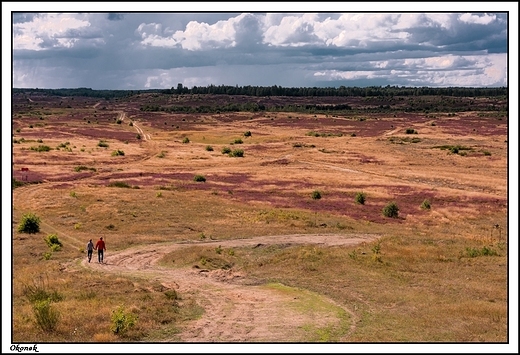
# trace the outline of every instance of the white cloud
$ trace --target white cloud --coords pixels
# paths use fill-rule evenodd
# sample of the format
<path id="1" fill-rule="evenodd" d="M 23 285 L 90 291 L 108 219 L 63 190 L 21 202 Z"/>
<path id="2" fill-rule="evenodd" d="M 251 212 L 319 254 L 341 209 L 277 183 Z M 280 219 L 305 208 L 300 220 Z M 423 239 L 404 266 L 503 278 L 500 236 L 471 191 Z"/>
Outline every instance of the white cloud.
<path id="1" fill-rule="evenodd" d="M 35 16 L 32 21 L 13 24 L 13 49 L 43 50 L 47 47 L 57 47 L 70 48 L 74 46 L 78 39 L 70 36 L 71 30 L 75 30 L 90 26 L 89 22 L 75 17 L 78 15 L 66 14 L 43 14 L 45 15 Z"/>
<path id="2" fill-rule="evenodd" d="M 467 13 L 459 16 L 459 18 L 462 22 L 469 23 L 477 24 L 486 25 L 496 20 L 496 15 L 490 15 L 486 14 L 482 15 L 481 16 Z"/>
<path id="3" fill-rule="evenodd" d="M 394 82 L 405 79 L 408 86 L 416 84 L 422 86 L 473 86 L 477 87 L 484 86 L 507 86 L 507 54 L 494 54 L 492 55 L 458 56 L 451 55 L 423 58 L 413 58 L 378 61 L 372 61 L 361 64 L 365 66 L 376 70 L 333 70 L 315 71 L 314 76 L 319 79 L 328 81 L 341 80 L 351 80 L 380 78 Z"/>

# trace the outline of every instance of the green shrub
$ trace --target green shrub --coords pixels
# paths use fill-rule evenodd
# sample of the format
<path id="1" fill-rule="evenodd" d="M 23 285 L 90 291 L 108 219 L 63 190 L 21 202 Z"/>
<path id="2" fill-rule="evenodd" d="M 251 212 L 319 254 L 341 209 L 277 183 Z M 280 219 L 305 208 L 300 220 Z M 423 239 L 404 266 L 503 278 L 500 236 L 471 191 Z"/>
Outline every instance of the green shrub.
<path id="1" fill-rule="evenodd" d="M 427 199 L 426 199 L 422 202 L 421 207 L 421 209 L 425 209 L 430 210 L 431 208 L 431 204 L 429 200 Z"/>
<path id="2" fill-rule="evenodd" d="M 417 134 L 417 131 L 416 130 L 411 128 L 407 128 L 406 130 L 406 134 Z"/>
<path id="3" fill-rule="evenodd" d="M 322 195 L 321 197 L 321 192 L 317 190 L 313 191 L 311 195 L 312 199 L 316 200 L 321 199 Z"/>
<path id="4" fill-rule="evenodd" d="M 18 226 L 18 232 L 31 234 L 34 233 L 38 233 L 40 230 L 40 219 L 35 214 L 31 213 L 28 213 L 23 215 L 19 225 Z"/>
<path id="5" fill-rule="evenodd" d="M 355 201 L 356 203 L 364 205 L 366 198 L 365 194 L 362 192 L 357 192 L 355 197 Z"/>
<path id="6" fill-rule="evenodd" d="M 119 306 L 116 310 L 112 311 L 111 322 L 112 322 L 111 329 L 112 332 L 118 335 L 122 335 L 136 324 L 138 317 L 130 313 L 125 313 L 123 306 Z"/>
<path id="7" fill-rule="evenodd" d="M 246 131 L 244 134 L 245 137 L 251 137 L 252 135 L 251 131 Z"/>
<path id="8" fill-rule="evenodd" d="M 213 151 L 214 150 L 212 146 L 208 145 L 208 147 L 207 145 L 205 149 L 207 150 L 205 151 Z"/>
<path id="9" fill-rule="evenodd" d="M 234 144 L 243 144 L 243 143 L 242 139 L 235 139 L 234 142 Z"/>
<path id="10" fill-rule="evenodd" d="M 24 182 L 20 181 L 13 177 L 12 180 L 12 189 L 14 189 L 18 187 L 24 186 L 25 184 Z"/>
<path id="11" fill-rule="evenodd" d="M 82 165 L 81 166 L 77 166 L 73 169 L 77 172 L 83 171 L 85 170 L 89 170 L 94 172 L 97 170 L 94 168 L 90 168 L 86 166 Z"/>
<path id="12" fill-rule="evenodd" d="M 223 147 L 221 152 L 223 153 L 221 154 L 227 154 L 231 153 L 231 149 L 228 147 Z"/>
<path id="13" fill-rule="evenodd" d="M 113 151 L 111 154 L 113 156 L 123 156 L 125 155 L 124 151 L 118 149 L 118 150 Z"/>
<path id="14" fill-rule="evenodd" d="M 105 147 L 109 147 L 109 144 L 104 140 L 100 140 L 97 145 L 97 146 L 107 148 Z"/>
<path id="15" fill-rule="evenodd" d="M 60 242 L 57 235 L 58 234 L 50 234 L 44 239 L 48 246 L 54 251 L 55 251 L 59 250 L 62 246 L 61 240 Z"/>
<path id="16" fill-rule="evenodd" d="M 161 153 L 156 157 L 160 158 L 164 158 L 165 156 L 165 151 L 161 151 Z"/>
<path id="17" fill-rule="evenodd" d="M 137 140 L 141 140 L 141 138 L 142 138 L 140 134 L 136 134 L 136 138 Z"/>
<path id="18" fill-rule="evenodd" d="M 195 175 L 193 180 L 197 182 L 205 182 L 206 180 L 206 178 L 202 175 Z"/>
<path id="19" fill-rule="evenodd" d="M 188 137 L 185 137 L 182 142 L 182 143 L 187 144 L 185 143 L 190 143 L 190 141 Z"/>
<path id="20" fill-rule="evenodd" d="M 49 151 L 52 149 L 48 146 L 44 145 L 40 145 L 36 147 L 34 146 L 33 146 L 30 148 L 31 150 L 39 152 Z"/>
<path id="21" fill-rule="evenodd" d="M 396 203 L 395 202 L 391 202 L 384 207 L 382 212 L 385 217 L 397 218 L 399 213 L 399 209 Z"/>
<path id="22" fill-rule="evenodd" d="M 169 291 L 165 291 L 164 293 L 167 299 L 171 300 L 175 300 L 179 299 L 177 292 L 174 290 L 167 290 Z"/>
<path id="23" fill-rule="evenodd" d="M 243 157 L 244 155 L 244 150 L 240 149 L 236 149 L 232 151 L 229 155 L 232 157 Z"/>
<path id="24" fill-rule="evenodd" d="M 35 318 L 37 324 L 43 331 L 48 332 L 54 331 L 57 327 L 60 316 L 59 312 L 54 309 L 51 305 L 51 301 L 48 299 L 34 302 L 33 306 L 33 310 Z"/>

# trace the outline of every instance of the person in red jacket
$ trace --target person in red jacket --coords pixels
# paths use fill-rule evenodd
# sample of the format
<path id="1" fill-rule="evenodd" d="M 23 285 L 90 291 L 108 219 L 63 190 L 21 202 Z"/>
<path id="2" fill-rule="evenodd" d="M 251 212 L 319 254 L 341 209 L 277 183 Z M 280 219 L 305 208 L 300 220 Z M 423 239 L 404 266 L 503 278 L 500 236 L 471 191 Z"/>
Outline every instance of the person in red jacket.
<path id="1" fill-rule="evenodd" d="M 104 251 L 106 250 L 105 242 L 103 241 L 103 237 L 100 237 L 96 244 L 95 249 L 98 250 L 98 262 L 101 263 L 103 262 Z"/>

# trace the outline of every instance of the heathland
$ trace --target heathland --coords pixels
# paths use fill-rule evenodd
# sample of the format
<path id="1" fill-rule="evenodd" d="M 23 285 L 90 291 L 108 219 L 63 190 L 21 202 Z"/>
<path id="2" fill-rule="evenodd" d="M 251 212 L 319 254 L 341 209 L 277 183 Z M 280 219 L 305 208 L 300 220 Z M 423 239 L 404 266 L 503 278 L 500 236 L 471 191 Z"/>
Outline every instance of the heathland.
<path id="1" fill-rule="evenodd" d="M 12 276 L 12 342 L 363 342 L 474 342 L 503 343 L 508 341 L 508 113 L 507 95 L 438 95 L 371 92 L 362 96 L 259 96 L 185 92 L 172 89 L 161 92 L 136 92 L 94 95 L 26 89 L 15 89 L 12 96 Z M 97 250 L 89 264 L 86 255 L 86 242 L 104 237 L 107 248 L 103 264 L 98 263 Z"/>

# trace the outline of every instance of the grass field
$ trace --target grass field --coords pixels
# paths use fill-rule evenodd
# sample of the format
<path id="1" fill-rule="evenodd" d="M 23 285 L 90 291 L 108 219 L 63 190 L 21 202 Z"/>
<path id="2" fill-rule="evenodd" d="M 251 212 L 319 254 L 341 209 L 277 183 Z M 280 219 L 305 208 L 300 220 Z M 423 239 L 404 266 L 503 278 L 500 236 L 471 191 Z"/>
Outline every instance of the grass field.
<path id="1" fill-rule="evenodd" d="M 232 320 L 227 327 L 251 328 L 241 342 L 273 341 L 341 343 L 509 343 L 508 287 L 509 241 L 508 206 L 508 116 L 479 111 L 387 114 L 314 114 L 283 112 L 191 114 L 139 111 L 140 106 L 161 98 L 143 95 L 110 101 L 82 98 L 21 97 L 13 97 L 12 176 L 13 180 L 12 233 L 12 342 L 42 343 L 185 342 L 193 324 L 200 324 L 216 307 Z M 275 338 L 267 320 L 240 321 L 231 304 L 218 303 L 218 285 L 194 292 L 182 285 L 181 273 L 190 270 L 215 275 L 229 271 L 241 276 L 222 282 L 243 295 L 260 285 L 259 295 L 272 296 L 271 313 L 291 312 L 283 319 L 286 339 Z M 376 236 L 376 240 L 355 245 L 329 245 L 325 243 L 287 243 L 284 235 Z M 107 269 L 85 263 L 85 246 L 90 238 L 95 242 L 102 235 L 107 242 Z M 155 245 L 189 245 L 158 252 L 150 263 L 136 258 L 142 248 Z M 23 216 L 33 212 L 40 220 L 38 233 L 23 233 L 18 230 Z M 233 342 L 238 340 L 222 332 L 218 337 L 209 331 L 198 334 L 198 341 Z M 243 239 L 274 236 L 255 247 L 231 243 Z M 392 202 L 399 208 L 396 217 L 385 216 L 383 210 Z M 56 248 L 44 240 L 55 233 L 62 245 Z"/>

